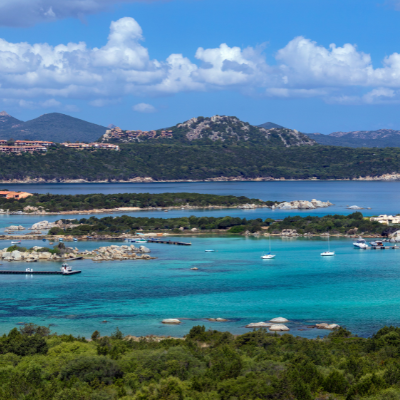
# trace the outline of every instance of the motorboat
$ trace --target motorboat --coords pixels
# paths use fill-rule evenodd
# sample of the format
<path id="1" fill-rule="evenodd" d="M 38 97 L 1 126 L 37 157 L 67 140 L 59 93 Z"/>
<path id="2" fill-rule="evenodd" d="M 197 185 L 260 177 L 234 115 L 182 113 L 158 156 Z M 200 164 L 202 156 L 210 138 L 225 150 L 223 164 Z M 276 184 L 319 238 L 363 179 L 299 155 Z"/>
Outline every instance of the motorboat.
<path id="1" fill-rule="evenodd" d="M 73 238 L 73 241 L 78 241 L 78 239 L 77 238 Z"/>
<path id="2" fill-rule="evenodd" d="M 137 243 L 147 243 L 147 240 L 143 239 L 138 239 L 133 242 Z"/>
<path id="3" fill-rule="evenodd" d="M 359 237 L 359 239 L 355 242 L 353 244 L 355 248 L 362 249 L 368 249 L 368 247 L 369 247 L 364 238 Z"/>
<path id="4" fill-rule="evenodd" d="M 63 242 L 63 238 L 59 238 L 59 242 Z"/>
<path id="5" fill-rule="evenodd" d="M 67 264 L 66 263 L 62 264 L 62 265 L 60 269 L 63 275 L 67 275 L 72 273 L 73 272 L 72 268 Z"/>
<path id="6" fill-rule="evenodd" d="M 334 256 L 335 254 L 335 252 L 330 251 L 330 237 L 328 234 L 328 251 L 323 252 L 319 255 L 324 256 Z"/>
<path id="7" fill-rule="evenodd" d="M 209 250 L 205 250 L 205 252 L 215 252 L 215 250 L 210 250 L 212 249 Z"/>
<path id="8" fill-rule="evenodd" d="M 11 241 L 11 244 L 16 245 L 17 244 L 21 244 L 21 241 Z"/>
<path id="9" fill-rule="evenodd" d="M 384 246 L 383 241 L 377 241 L 379 240 L 371 242 L 370 241 L 370 245 L 375 247 L 376 246 L 380 247 Z"/>

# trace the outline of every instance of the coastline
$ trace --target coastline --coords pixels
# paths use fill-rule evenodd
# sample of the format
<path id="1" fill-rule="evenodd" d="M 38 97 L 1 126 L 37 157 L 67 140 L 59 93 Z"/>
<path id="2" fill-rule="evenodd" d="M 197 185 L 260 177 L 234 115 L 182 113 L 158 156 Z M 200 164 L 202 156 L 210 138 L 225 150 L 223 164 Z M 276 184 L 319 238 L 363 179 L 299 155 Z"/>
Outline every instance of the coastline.
<path id="1" fill-rule="evenodd" d="M 28 184 L 53 183 L 57 184 L 64 183 L 94 183 L 165 183 L 216 182 L 260 182 L 283 181 L 363 181 L 400 181 L 400 173 L 394 172 L 390 174 L 385 174 L 378 176 L 368 176 L 355 178 L 331 179 L 320 179 L 315 177 L 304 179 L 287 179 L 283 177 L 279 178 L 267 177 L 247 178 L 239 177 L 219 177 L 203 179 L 186 179 L 156 180 L 151 177 L 138 177 L 125 180 L 118 180 L 114 179 L 104 180 L 68 179 L 54 179 L 32 178 L 28 177 L 24 179 L 20 179 L 0 180 L 0 183 L 5 184 Z"/>

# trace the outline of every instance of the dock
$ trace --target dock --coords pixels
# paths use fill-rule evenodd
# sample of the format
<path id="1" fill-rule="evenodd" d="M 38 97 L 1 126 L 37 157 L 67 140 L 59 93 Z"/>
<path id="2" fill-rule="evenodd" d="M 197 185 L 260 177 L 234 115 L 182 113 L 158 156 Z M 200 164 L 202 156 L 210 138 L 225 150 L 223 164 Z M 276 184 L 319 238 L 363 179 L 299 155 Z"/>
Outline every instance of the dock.
<path id="1" fill-rule="evenodd" d="M 191 243 L 183 242 L 182 242 L 167 240 L 151 239 L 147 239 L 147 242 L 150 243 L 157 243 L 173 245 L 191 246 L 192 245 Z"/>
<path id="2" fill-rule="evenodd" d="M 377 250 L 395 249 L 399 249 L 399 247 L 398 246 L 394 247 L 396 246 L 371 246 L 370 249 Z"/>
<path id="3" fill-rule="evenodd" d="M 79 270 L 72 271 L 67 274 L 64 273 L 60 271 L 23 271 L 5 270 L 0 270 L 0 274 L 15 274 L 34 275 L 67 275 L 78 274 L 82 272 Z"/>

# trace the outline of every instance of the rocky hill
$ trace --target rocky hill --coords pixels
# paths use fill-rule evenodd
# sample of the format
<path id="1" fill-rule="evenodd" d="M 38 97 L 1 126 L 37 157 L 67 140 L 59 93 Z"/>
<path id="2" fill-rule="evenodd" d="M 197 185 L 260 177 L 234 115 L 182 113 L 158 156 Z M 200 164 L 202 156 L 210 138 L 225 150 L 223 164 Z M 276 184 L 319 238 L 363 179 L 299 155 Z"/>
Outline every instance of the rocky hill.
<path id="1" fill-rule="evenodd" d="M 307 134 L 307 136 L 319 143 L 324 145 L 328 145 L 350 147 L 400 147 L 400 130 L 384 129 L 380 129 L 373 131 L 363 131 L 341 132 L 334 132 L 328 135 L 324 135 L 319 133 L 311 134 Z"/>
<path id="2" fill-rule="evenodd" d="M 113 141 L 125 143 L 151 141 L 165 142 L 169 144 L 209 144 L 215 142 L 222 142 L 227 145 L 236 144 L 251 144 L 268 145 L 288 147 L 306 145 L 313 145 L 317 143 L 298 131 L 279 127 L 266 128 L 254 126 L 240 120 L 236 117 L 230 116 L 216 116 L 210 117 L 197 117 L 163 130 L 149 131 L 145 132 L 139 131 L 121 131 L 119 128 L 109 131 L 103 136 L 102 141 Z"/>
<path id="3" fill-rule="evenodd" d="M 59 113 L 53 113 L 45 114 L 35 119 L 24 122 L 12 117 L 4 111 L 0 113 L 0 139 L 7 139 L 42 140 L 58 142 L 69 141 L 73 142 L 78 141 L 92 142 L 98 140 L 104 133 L 106 128 L 83 120 Z"/>
<path id="4" fill-rule="evenodd" d="M 268 129 L 275 128 L 284 128 L 283 126 L 270 122 L 266 122 L 266 123 L 259 125 L 257 125 L 257 127 L 262 128 Z"/>

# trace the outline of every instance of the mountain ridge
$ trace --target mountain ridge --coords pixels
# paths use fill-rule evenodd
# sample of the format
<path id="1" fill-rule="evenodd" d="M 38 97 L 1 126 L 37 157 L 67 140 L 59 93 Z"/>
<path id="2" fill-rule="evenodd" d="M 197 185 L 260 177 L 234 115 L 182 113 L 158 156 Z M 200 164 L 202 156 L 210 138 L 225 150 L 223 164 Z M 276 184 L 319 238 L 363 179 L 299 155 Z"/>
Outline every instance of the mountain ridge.
<path id="1" fill-rule="evenodd" d="M 344 132 L 340 131 L 334 132 L 328 135 L 323 135 L 319 133 L 307 134 L 306 135 L 320 144 L 345 147 L 400 147 L 400 130 L 386 129 L 377 129 L 379 130 L 365 131 L 367 130 Z"/>
<path id="2" fill-rule="evenodd" d="M 214 142 L 219 141 L 228 145 L 237 144 L 250 144 L 280 146 L 286 147 L 308 145 L 315 145 L 316 142 L 298 131 L 285 128 L 274 128 L 267 129 L 258 127 L 242 121 L 235 116 L 215 115 L 211 117 L 195 117 L 164 130 L 158 130 L 146 132 L 138 131 L 123 131 L 118 128 L 108 131 L 100 140 L 104 142 L 111 141 L 122 143 L 137 143 L 152 140 L 156 140 L 160 142 L 172 144 L 184 144 L 189 145 L 194 144 L 205 145 Z"/>
<path id="3" fill-rule="evenodd" d="M 91 142 L 96 141 L 102 136 L 107 128 L 102 126 L 60 113 L 52 113 L 44 114 L 34 119 L 24 122 L 13 117 L 4 111 L 0 112 L 0 139 L 8 140 L 9 138 L 24 140 L 38 140 L 59 142 L 68 141 L 74 142 L 79 141 Z"/>

